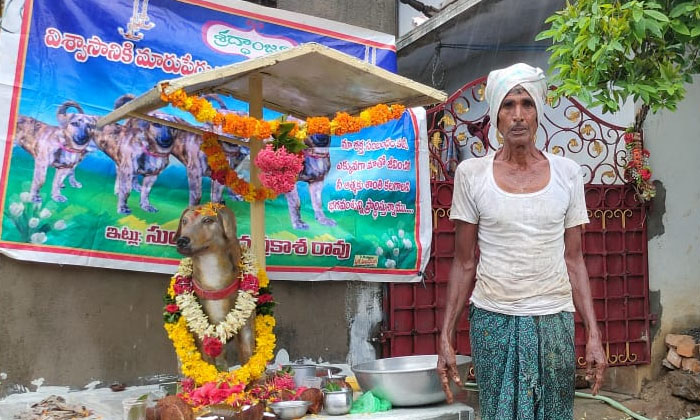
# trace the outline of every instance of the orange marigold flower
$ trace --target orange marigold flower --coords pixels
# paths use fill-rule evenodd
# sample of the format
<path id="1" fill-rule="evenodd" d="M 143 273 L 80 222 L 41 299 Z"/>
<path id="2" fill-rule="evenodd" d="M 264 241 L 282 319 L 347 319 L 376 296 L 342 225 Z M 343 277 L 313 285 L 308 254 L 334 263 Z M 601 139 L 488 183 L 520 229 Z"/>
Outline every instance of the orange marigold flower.
<path id="1" fill-rule="evenodd" d="M 322 134 L 330 134 L 330 120 L 326 117 L 309 117 L 306 121 L 306 127 L 307 135 Z"/>
<path id="2" fill-rule="evenodd" d="M 270 137 L 272 133 L 270 125 L 270 123 L 266 121 L 262 120 L 258 121 L 257 122 L 257 134 L 256 136 L 260 139 L 265 139 Z"/>
<path id="3" fill-rule="evenodd" d="M 227 172 L 225 181 L 227 185 L 233 185 L 240 179 L 235 171 L 232 170 Z"/>
<path id="4" fill-rule="evenodd" d="M 400 119 L 403 114 L 405 110 L 405 106 L 404 106 L 400 104 L 395 104 L 391 106 L 391 119 Z"/>
<path id="5" fill-rule="evenodd" d="M 338 135 L 342 135 L 348 132 L 349 126 L 351 125 L 350 121 L 351 117 L 348 113 L 342 112 L 338 112 L 332 122 L 337 126 L 333 134 Z"/>
<path id="6" fill-rule="evenodd" d="M 390 119 L 391 115 L 390 109 L 387 105 L 383 104 L 379 104 L 371 108 L 370 107 L 371 123 L 373 125 L 378 125 L 386 123 Z"/>

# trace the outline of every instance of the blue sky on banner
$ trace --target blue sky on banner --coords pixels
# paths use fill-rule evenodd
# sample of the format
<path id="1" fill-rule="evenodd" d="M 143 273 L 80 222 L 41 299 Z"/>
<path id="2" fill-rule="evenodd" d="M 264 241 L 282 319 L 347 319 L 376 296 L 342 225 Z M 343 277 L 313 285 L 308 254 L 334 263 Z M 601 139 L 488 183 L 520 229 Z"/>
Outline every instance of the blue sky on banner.
<path id="1" fill-rule="evenodd" d="M 328 31 L 311 27 L 306 31 L 290 27 L 273 17 L 256 19 L 213 8 L 216 4 L 200 2 L 210 7 L 169 0 L 151 0 L 144 10 L 142 0 L 120 0 L 107 2 L 95 0 L 34 0 L 32 8 L 32 18 L 23 78 L 20 114 L 28 115 L 50 124 L 56 123 L 56 107 L 68 99 L 79 103 L 88 114 L 102 115 L 111 110 L 116 99 L 126 93 L 137 95 L 154 86 L 158 81 L 180 77 L 183 73 L 177 71 L 177 64 L 200 62 L 208 67 L 224 66 L 307 42 L 317 42 L 362 59 L 370 54 L 377 65 L 391 71 L 396 71 L 396 54 L 390 49 L 369 47 L 365 44 L 335 37 Z M 229 109 L 246 109 L 245 103 L 226 99 Z M 167 54 L 165 64 L 153 65 L 159 59 L 151 53 Z M 120 56 L 115 53 L 108 59 L 109 54 L 118 47 L 127 51 Z M 267 111 L 265 118 L 273 118 L 280 114 Z M 129 55 L 129 43 L 134 48 Z"/>

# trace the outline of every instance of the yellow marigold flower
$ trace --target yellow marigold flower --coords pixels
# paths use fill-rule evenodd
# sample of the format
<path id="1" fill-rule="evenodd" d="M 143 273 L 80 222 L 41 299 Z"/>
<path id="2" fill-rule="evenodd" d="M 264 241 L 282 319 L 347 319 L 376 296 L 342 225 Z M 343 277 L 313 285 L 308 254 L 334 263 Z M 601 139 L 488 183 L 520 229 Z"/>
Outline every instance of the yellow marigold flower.
<path id="1" fill-rule="evenodd" d="M 267 287 L 269 284 L 269 279 L 266 272 L 263 268 L 259 268 L 257 276 L 258 276 L 259 286 L 262 288 Z"/>
<path id="2" fill-rule="evenodd" d="M 365 110 L 360 113 L 360 118 L 363 122 L 365 126 L 369 126 L 371 123 L 371 114 L 369 110 Z"/>
<path id="3" fill-rule="evenodd" d="M 295 136 L 296 139 L 302 142 L 306 139 L 307 135 L 307 133 L 305 129 L 301 129 L 299 130 L 298 130 Z"/>

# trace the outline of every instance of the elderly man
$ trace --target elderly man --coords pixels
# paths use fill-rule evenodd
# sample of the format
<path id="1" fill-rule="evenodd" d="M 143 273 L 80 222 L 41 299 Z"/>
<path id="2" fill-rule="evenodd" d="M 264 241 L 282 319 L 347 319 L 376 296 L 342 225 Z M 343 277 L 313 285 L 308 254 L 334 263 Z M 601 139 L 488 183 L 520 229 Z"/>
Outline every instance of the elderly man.
<path id="1" fill-rule="evenodd" d="M 455 254 L 449 278 L 445 316 L 439 343 L 438 371 L 449 403 L 453 399 L 448 384 L 450 379 L 460 383 L 455 364 L 454 337 L 457 320 L 463 309 L 469 292 L 473 288 L 469 309 L 471 346 L 483 420 L 508 420 L 512 419 L 557 420 L 573 419 L 575 360 L 573 311 L 578 310 L 585 324 L 587 341 L 586 348 L 587 375 L 595 379 L 593 394 L 601 387 L 606 361 L 594 312 L 588 277 L 581 250 L 581 226 L 588 222 L 581 169 L 574 161 L 538 150 L 535 145 L 538 123 L 542 121 L 546 83 L 542 70 L 521 63 L 489 73 L 485 95 L 490 106 L 490 119 L 504 140 L 503 147 L 494 154 L 462 162 L 456 170 L 451 216 L 456 225 Z M 478 262 L 475 254 L 477 244 L 480 252 Z"/>

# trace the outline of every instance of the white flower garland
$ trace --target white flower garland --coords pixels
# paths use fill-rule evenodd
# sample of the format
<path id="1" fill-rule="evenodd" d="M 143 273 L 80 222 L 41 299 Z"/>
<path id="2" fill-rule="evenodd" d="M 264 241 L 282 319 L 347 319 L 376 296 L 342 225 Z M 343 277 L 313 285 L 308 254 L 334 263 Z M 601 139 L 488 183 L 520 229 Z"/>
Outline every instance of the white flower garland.
<path id="1" fill-rule="evenodd" d="M 180 294 L 175 297 L 176 302 L 190 330 L 201 340 L 208 336 L 217 338 L 224 344 L 236 334 L 247 321 L 256 309 L 257 299 L 253 291 L 239 290 L 234 308 L 227 314 L 224 320 L 215 325 L 209 323 L 208 317 L 203 311 L 198 299 L 192 291 Z M 247 274 L 257 276 L 257 265 L 251 251 L 243 247 L 241 262 L 241 278 Z M 192 264 L 190 259 L 183 259 L 177 273 L 187 277 L 192 277 Z"/>

